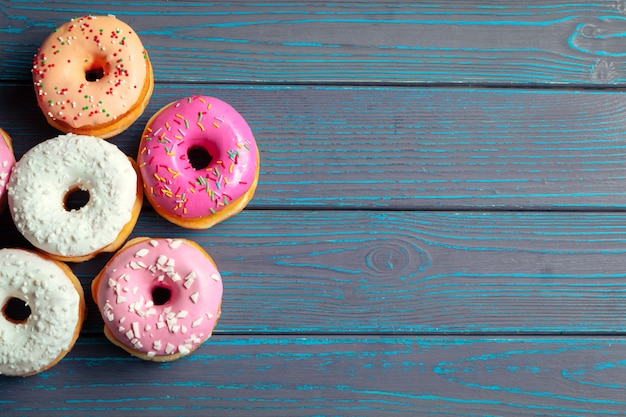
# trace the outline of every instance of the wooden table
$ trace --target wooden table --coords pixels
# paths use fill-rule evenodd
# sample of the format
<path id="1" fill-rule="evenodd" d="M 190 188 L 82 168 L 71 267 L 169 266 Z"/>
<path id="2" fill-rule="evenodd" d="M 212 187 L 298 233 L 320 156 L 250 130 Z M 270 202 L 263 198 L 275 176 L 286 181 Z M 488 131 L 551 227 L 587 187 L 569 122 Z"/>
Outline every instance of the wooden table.
<path id="1" fill-rule="evenodd" d="M 57 135 L 38 110 L 30 79 L 31 61 L 38 45 L 59 23 L 84 14 L 113 14 L 130 24 L 140 35 L 154 64 L 156 85 L 148 110 L 130 129 L 110 141 L 134 157 L 146 119 L 168 102 L 193 94 L 213 95 L 232 104 L 249 122 L 261 149 L 262 165 L 258 193 L 244 212 L 206 231 L 190 231 L 167 223 L 145 204 L 133 236 L 184 237 L 197 241 L 214 257 L 224 277 L 223 314 L 213 337 L 191 356 L 160 365 L 133 358 L 103 338 L 101 317 L 88 294 L 89 315 L 75 348 L 53 369 L 29 378 L 0 377 L 0 415 L 301 416 L 462 415 L 586 416 L 622 414 L 626 408 L 626 212 L 626 69 L 626 7 L 623 1 L 433 2 L 366 1 L 343 3 L 251 2 L 106 1 L 102 2 L 5 0 L 0 5 L 0 125 L 12 135 L 17 158 L 38 142 Z M 72 266 L 86 289 L 110 255 Z M 1 218 L 2 247 L 26 246 L 5 210 Z"/>

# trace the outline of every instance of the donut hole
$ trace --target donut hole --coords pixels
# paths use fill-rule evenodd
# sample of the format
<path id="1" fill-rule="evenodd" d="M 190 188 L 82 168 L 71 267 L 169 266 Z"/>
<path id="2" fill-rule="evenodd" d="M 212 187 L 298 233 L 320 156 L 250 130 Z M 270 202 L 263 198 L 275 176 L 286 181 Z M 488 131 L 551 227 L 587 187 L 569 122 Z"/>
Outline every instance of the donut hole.
<path id="1" fill-rule="evenodd" d="M 152 296 L 152 300 L 155 305 L 163 305 L 167 303 L 171 299 L 172 293 L 170 289 L 162 286 L 158 286 L 153 289 L 151 294 Z"/>
<path id="2" fill-rule="evenodd" d="M 196 170 L 201 170 L 206 168 L 211 162 L 213 158 L 212 157 L 208 150 L 203 147 L 199 146 L 193 146 L 188 149 L 187 156 L 189 161 L 192 167 Z"/>
<path id="3" fill-rule="evenodd" d="M 104 76 L 104 68 L 99 66 L 97 67 L 91 68 L 85 71 L 85 79 L 90 82 L 93 82 L 103 78 Z"/>
<path id="4" fill-rule="evenodd" d="M 32 311 L 25 301 L 15 297 L 10 297 L 7 301 L 3 307 L 2 312 L 5 318 L 9 321 L 13 323 L 18 324 L 25 323 L 31 315 Z"/>
<path id="5" fill-rule="evenodd" d="M 107 70 L 108 64 L 105 56 L 95 56 L 90 59 L 88 59 L 86 63 L 85 72 L 85 77 L 86 81 L 91 82 L 97 81 L 103 78 L 107 75 Z"/>
<path id="6" fill-rule="evenodd" d="M 79 210 L 85 206 L 89 203 L 90 196 L 89 192 L 80 188 L 76 187 L 68 191 L 64 196 L 63 205 L 66 211 L 70 211 Z"/>

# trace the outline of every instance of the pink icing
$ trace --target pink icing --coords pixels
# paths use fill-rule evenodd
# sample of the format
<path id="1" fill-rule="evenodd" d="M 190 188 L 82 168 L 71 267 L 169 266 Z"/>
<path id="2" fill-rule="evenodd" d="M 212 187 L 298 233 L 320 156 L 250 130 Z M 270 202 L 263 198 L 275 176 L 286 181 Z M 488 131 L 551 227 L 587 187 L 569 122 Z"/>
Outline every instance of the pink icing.
<path id="1" fill-rule="evenodd" d="M 253 184 L 257 169 L 258 150 L 250 128 L 242 116 L 230 105 L 216 98 L 205 96 L 193 96 L 168 104 L 150 120 L 144 132 L 139 150 L 138 161 L 144 181 L 146 192 L 152 203 L 180 218 L 201 218 L 217 213 L 230 203 L 243 195 Z M 188 156 L 188 150 L 202 147 L 211 157 L 208 167 L 197 170 L 192 166 Z"/>
<path id="2" fill-rule="evenodd" d="M 0 199 L 6 195 L 8 181 L 12 170 L 15 164 L 15 160 L 14 155 L 12 150 L 7 143 L 6 139 L 0 130 Z"/>
<path id="3" fill-rule="evenodd" d="M 189 353 L 209 338 L 219 316 L 223 288 L 220 274 L 207 256 L 183 239 L 150 239 L 128 246 L 116 254 L 101 273 L 96 298 L 106 326 L 117 340 L 132 349 L 146 354 L 150 357 Z M 153 296 L 155 288 L 170 290 L 170 295 L 166 302 L 155 300 Z"/>

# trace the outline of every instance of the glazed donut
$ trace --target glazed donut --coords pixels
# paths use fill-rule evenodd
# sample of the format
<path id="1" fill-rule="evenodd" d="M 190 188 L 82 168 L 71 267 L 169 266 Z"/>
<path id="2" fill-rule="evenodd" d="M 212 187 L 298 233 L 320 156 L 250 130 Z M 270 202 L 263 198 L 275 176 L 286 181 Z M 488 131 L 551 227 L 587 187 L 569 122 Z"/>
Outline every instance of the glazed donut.
<path id="1" fill-rule="evenodd" d="M 138 36 L 128 25 L 112 16 L 86 16 L 73 19 L 57 28 L 42 44 L 33 60 L 32 75 L 38 104 L 50 125 L 64 132 L 108 138 L 126 130 L 143 112 L 153 92 L 154 78 L 149 58 Z"/>
<path id="2" fill-rule="evenodd" d="M 35 374 L 51 367 L 57 363 L 70 351 L 78 337 L 86 312 L 83 290 L 78 280 L 67 265 L 50 259 L 43 255 L 21 249 L 0 249 L 0 298 L 2 305 L 2 314 L 0 321 L 0 374 L 15 376 L 26 376 Z"/>
<path id="3" fill-rule="evenodd" d="M 131 240 L 119 251 L 112 258 L 92 282 L 92 295 L 98 306 L 105 324 L 104 331 L 108 339 L 133 355 L 143 359 L 161 362 L 174 360 L 191 353 L 210 337 L 221 313 L 222 284 L 220 274 L 210 256 L 195 242 L 183 239 L 164 239 L 136 238 Z"/>
<path id="4" fill-rule="evenodd" d="M 216 98 L 204 96 L 193 96 L 170 103 L 151 117 L 144 130 L 137 159 L 143 179 L 145 194 L 157 213 L 174 224 L 191 229 L 205 229 L 241 211 L 251 199 L 257 186 L 259 169 L 259 154 L 255 140 L 248 125 L 241 115 L 230 105 Z"/>
<path id="5" fill-rule="evenodd" d="M 11 137 L 2 129 L 0 129 L 0 206 L 0 211 L 5 207 L 7 198 L 6 195 L 7 186 L 15 161 L 12 145 Z"/>
<path id="6" fill-rule="evenodd" d="M 67 134 L 40 143 L 28 151 L 16 164 L 8 184 L 8 200 L 10 213 L 17 228 L 31 244 L 58 260 L 80 262 L 90 259 L 100 252 L 109 252 L 117 250 L 132 231 L 141 209 L 142 201 L 141 183 L 134 162 L 114 145 L 95 137 Z M 87 201 L 76 208 L 67 203 L 76 193 L 81 194 Z"/>

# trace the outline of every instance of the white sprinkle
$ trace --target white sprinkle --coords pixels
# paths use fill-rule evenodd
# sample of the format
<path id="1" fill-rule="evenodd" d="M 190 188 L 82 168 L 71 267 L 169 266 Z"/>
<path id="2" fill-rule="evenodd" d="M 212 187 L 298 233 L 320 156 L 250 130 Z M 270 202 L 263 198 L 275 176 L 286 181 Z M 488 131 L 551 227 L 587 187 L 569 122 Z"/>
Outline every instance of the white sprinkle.
<path id="1" fill-rule="evenodd" d="M 183 318 L 183 319 L 187 317 L 188 315 L 188 311 L 184 310 L 182 310 L 175 316 L 178 318 Z"/>
<path id="2" fill-rule="evenodd" d="M 173 273 L 168 273 L 168 275 L 172 280 L 173 282 L 177 282 L 181 280 L 181 278 L 179 274 L 175 272 Z"/>
<path id="3" fill-rule="evenodd" d="M 135 257 L 141 258 L 142 257 L 146 256 L 149 252 L 149 250 L 145 248 L 143 248 L 135 253 Z"/>
<path id="4" fill-rule="evenodd" d="M 156 353 L 153 351 L 149 351 L 146 355 L 148 356 L 146 357 L 152 358 L 156 356 Z"/>
<path id="5" fill-rule="evenodd" d="M 153 327 L 149 324 L 146 324 L 144 328 L 144 331 L 149 332 L 152 328 Z"/>
<path id="6" fill-rule="evenodd" d="M 206 313 L 206 314 L 209 320 L 213 318 L 213 314 L 212 314 L 209 312 Z"/>
<path id="7" fill-rule="evenodd" d="M 193 285 L 194 279 L 192 278 L 185 280 L 184 284 L 183 284 L 186 289 L 188 289 Z"/>
<path id="8" fill-rule="evenodd" d="M 212 279 L 216 281 L 220 281 L 221 279 L 219 274 L 215 273 L 214 273 L 210 276 L 211 278 Z"/>
<path id="9" fill-rule="evenodd" d="M 129 265 L 131 269 L 136 270 L 142 269 L 142 267 L 139 263 L 132 261 L 131 261 Z"/>
<path id="10" fill-rule="evenodd" d="M 159 351 L 157 350 L 161 350 L 162 346 L 162 342 L 159 340 L 155 340 L 153 343 L 153 349 Z"/>
<path id="11" fill-rule="evenodd" d="M 119 304 L 123 303 L 127 301 L 127 298 L 123 296 L 119 295 L 118 296 L 116 302 Z"/>
<path id="12" fill-rule="evenodd" d="M 156 240 L 150 240 L 150 242 L 149 242 L 153 247 L 157 247 L 158 245 L 158 241 Z"/>
<path id="13" fill-rule="evenodd" d="M 140 338 L 141 336 L 139 327 L 139 323 L 137 322 L 133 322 L 132 325 L 132 329 L 134 334 L 136 338 Z"/>
<path id="14" fill-rule="evenodd" d="M 132 330 L 128 330 L 130 331 L 126 332 L 126 336 L 129 340 L 134 338 L 134 334 Z"/>
<path id="15" fill-rule="evenodd" d="M 182 243 L 182 241 L 178 239 L 174 240 L 172 240 L 169 245 L 171 249 L 177 249 Z"/>
<path id="16" fill-rule="evenodd" d="M 167 354 L 171 354 L 175 351 L 176 347 L 170 343 L 169 342 L 166 346 L 165 351 Z"/>
<path id="17" fill-rule="evenodd" d="M 183 345 L 179 345 L 178 348 L 179 352 L 184 355 L 189 354 L 190 352 L 189 348 L 187 346 Z"/>
<path id="18" fill-rule="evenodd" d="M 108 286 L 112 288 L 116 286 L 116 282 L 113 279 L 109 278 L 108 282 Z"/>
<path id="19" fill-rule="evenodd" d="M 194 304 L 197 303 L 199 297 L 199 293 L 197 292 L 193 294 L 190 297 L 191 300 Z"/>
<path id="20" fill-rule="evenodd" d="M 192 323 L 191 326 L 193 328 L 200 326 L 204 318 L 200 317 Z"/>
<path id="21" fill-rule="evenodd" d="M 158 264 L 160 265 L 164 265 L 167 261 L 167 257 L 164 255 L 160 255 L 157 261 Z"/>
<path id="22" fill-rule="evenodd" d="M 187 328 L 186 326 L 182 325 L 181 324 L 181 328 L 180 330 L 182 334 L 186 334 L 188 329 Z"/>

